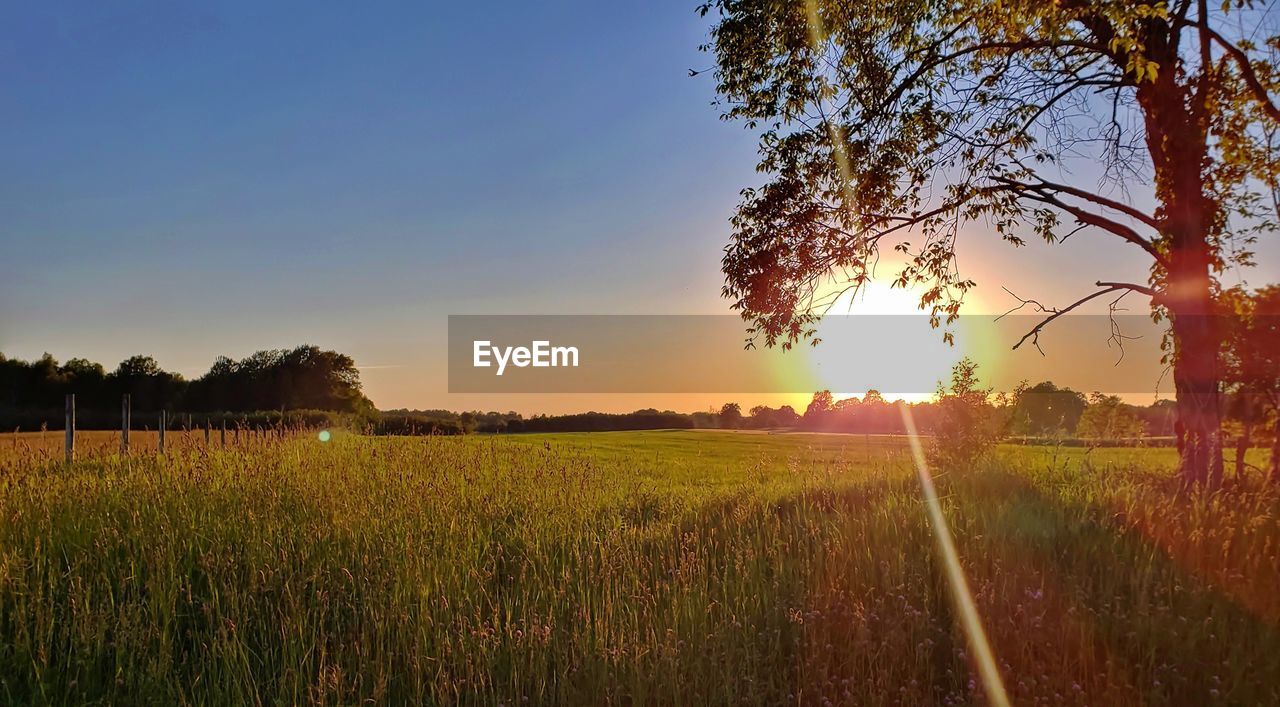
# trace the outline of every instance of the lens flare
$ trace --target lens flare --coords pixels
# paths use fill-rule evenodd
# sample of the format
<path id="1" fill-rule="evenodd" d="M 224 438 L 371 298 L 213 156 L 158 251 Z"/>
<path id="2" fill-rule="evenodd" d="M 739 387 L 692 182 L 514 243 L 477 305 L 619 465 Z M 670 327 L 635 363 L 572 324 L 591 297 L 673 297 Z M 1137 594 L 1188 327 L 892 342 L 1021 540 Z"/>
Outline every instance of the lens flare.
<path id="1" fill-rule="evenodd" d="M 331 434 L 329 430 L 321 430 L 318 434 L 318 438 L 320 442 L 328 442 L 331 438 Z"/>
<path id="2" fill-rule="evenodd" d="M 1007 707 L 1010 703 L 990 645 L 983 628 L 980 615 L 973 599 L 928 468 L 911 411 L 907 405 L 901 403 L 899 407 L 907 433 L 912 455 L 916 466 L 932 528 L 944 563 L 953 601 L 959 614 L 969 647 L 976 659 L 978 671 L 988 702 L 998 707 Z"/>

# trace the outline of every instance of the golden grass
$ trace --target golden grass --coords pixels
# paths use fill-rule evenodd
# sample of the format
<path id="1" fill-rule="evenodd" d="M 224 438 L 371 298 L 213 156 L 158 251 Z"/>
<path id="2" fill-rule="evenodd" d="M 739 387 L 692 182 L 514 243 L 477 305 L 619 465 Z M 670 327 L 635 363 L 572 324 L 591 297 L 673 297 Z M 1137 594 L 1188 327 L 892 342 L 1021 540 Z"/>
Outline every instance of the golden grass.
<path id="1" fill-rule="evenodd" d="M 11 704 L 128 703 L 727 704 L 965 704 L 981 701 L 904 447 L 895 439 L 810 435 L 656 432 L 466 438 L 365 438 L 341 434 L 325 445 L 310 435 L 223 451 L 199 437 L 162 458 L 138 448 L 126 459 L 107 449 L 119 438 L 102 437 L 103 452 L 64 468 L 58 432 L 51 455 L 39 444 L 0 440 L 0 699 Z M 1183 497 L 1167 480 L 1172 457 L 1166 450 L 1065 450 L 1009 448 L 984 469 L 940 474 L 938 491 L 1014 704 L 1280 703 L 1280 501 L 1270 492 L 1235 489 L 1210 498 Z"/>

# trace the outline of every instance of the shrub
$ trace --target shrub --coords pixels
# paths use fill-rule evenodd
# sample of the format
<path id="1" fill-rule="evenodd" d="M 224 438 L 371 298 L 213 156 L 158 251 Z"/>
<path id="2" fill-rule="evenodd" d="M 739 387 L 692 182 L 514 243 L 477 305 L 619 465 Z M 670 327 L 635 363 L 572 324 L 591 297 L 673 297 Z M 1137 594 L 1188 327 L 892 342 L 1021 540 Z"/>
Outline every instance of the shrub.
<path id="1" fill-rule="evenodd" d="M 977 364 L 966 357 L 953 367 L 949 388 L 939 383 L 935 420 L 932 426 L 933 438 L 929 451 L 929 457 L 932 464 L 940 468 L 951 469 L 970 467 L 991 451 L 1003 435 L 1003 417 L 991 400 L 991 389 L 982 387 L 977 375 Z"/>

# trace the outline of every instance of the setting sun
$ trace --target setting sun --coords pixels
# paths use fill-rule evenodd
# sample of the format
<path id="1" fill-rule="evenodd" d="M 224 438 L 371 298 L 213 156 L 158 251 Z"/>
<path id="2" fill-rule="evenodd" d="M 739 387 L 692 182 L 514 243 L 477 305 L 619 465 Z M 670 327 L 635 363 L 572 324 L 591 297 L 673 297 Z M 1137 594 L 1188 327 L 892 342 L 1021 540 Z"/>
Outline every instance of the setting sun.
<path id="1" fill-rule="evenodd" d="M 868 390 L 877 390 L 889 400 L 899 399 L 918 403 L 932 398 L 935 384 L 947 378 L 953 364 L 965 355 L 963 347 L 947 345 L 940 332 L 930 326 L 927 314 L 920 309 L 918 291 L 892 286 L 888 277 L 872 279 L 855 292 L 851 290 L 835 296 L 824 317 L 816 326 L 818 344 L 804 347 L 809 369 L 819 386 L 831 390 L 835 398 L 862 397 Z"/>

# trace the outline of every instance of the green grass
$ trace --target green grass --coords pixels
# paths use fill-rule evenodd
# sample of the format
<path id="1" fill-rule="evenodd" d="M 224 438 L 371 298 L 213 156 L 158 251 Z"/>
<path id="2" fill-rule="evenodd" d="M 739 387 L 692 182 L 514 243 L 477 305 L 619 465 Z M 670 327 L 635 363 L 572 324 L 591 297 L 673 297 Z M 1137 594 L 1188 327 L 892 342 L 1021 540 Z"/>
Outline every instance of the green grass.
<path id="1" fill-rule="evenodd" d="M 0 702 L 15 704 L 353 704 L 365 702 L 448 704 L 965 704 L 982 701 L 902 442 L 892 438 L 699 432 L 641 432 L 472 438 L 336 438 L 326 445 L 310 439 L 224 452 L 187 447 L 173 456 L 88 459 L 71 469 L 20 457 L 0 462 Z M 1274 704 L 1280 701 L 1280 503 L 1274 494 L 1235 489 L 1210 498 L 1183 498 L 1169 481 L 1172 450 L 1008 448 L 982 469 L 941 473 L 937 482 L 964 566 L 1011 696 L 1016 704 Z"/>

